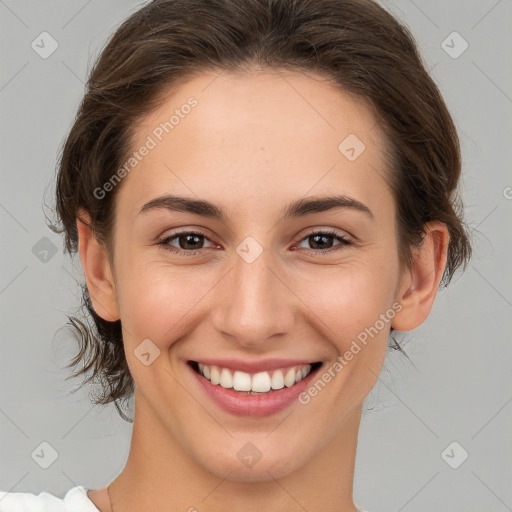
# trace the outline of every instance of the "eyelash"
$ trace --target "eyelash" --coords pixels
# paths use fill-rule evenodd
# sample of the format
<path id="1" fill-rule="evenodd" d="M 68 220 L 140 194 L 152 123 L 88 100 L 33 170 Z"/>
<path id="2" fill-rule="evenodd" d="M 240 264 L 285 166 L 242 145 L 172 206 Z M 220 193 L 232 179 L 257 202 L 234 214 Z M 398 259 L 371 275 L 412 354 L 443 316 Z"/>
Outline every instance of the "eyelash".
<path id="1" fill-rule="evenodd" d="M 174 239 L 184 235 L 195 235 L 209 240 L 207 236 L 203 233 L 194 231 L 184 231 L 175 233 L 171 236 L 166 237 L 157 243 L 162 246 L 167 250 L 175 254 L 186 256 L 192 256 L 199 255 L 203 249 L 193 250 L 186 250 L 174 247 L 169 245 L 169 242 Z M 335 230 L 324 230 L 320 231 L 313 231 L 302 238 L 299 243 L 315 235 L 321 235 L 335 238 L 339 240 L 340 244 L 332 248 L 326 250 L 316 249 L 306 249 L 306 251 L 324 255 L 340 250 L 345 246 L 351 245 L 352 242 L 347 238 L 338 234 Z"/>

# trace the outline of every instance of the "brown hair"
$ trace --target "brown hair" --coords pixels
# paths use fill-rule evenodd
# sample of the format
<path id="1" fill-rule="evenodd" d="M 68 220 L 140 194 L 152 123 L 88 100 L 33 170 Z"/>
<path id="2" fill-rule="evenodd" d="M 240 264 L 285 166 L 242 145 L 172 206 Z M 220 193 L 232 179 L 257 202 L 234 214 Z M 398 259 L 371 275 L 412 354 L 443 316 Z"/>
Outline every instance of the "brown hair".
<path id="1" fill-rule="evenodd" d="M 456 188 L 461 172 L 460 148 L 455 126 L 438 89 L 426 70 L 409 30 L 372 0 L 194 0 L 154 0 L 126 19 L 109 40 L 90 73 L 85 94 L 60 155 L 56 188 L 56 209 L 63 227 L 50 226 L 56 232 L 65 234 L 65 248 L 70 254 L 78 250 L 77 219 L 81 208 L 90 214 L 92 227 L 99 241 L 110 251 L 116 187 L 101 200 L 93 193 L 111 178 L 130 154 L 132 137 L 138 120 L 158 106 L 165 98 L 164 93 L 188 78 L 208 70 L 242 71 L 254 66 L 320 73 L 341 88 L 363 99 L 375 112 L 391 149 L 389 184 L 393 193 L 397 210 L 398 249 L 402 265 L 411 265 L 413 248 L 421 243 L 426 223 L 433 220 L 445 222 L 450 234 L 447 264 L 441 283 L 447 286 L 457 268 L 463 264 L 465 268 L 471 256 L 471 246 L 462 221 L 462 206 Z M 84 361 L 84 365 L 73 377 L 93 370 L 86 383 L 95 377 L 102 382 L 103 393 L 93 403 L 106 404 L 113 401 L 125 420 L 117 402 L 133 396 L 134 384 L 125 359 L 120 321 L 108 322 L 99 317 L 93 309 L 86 285 L 82 283 L 83 305 L 94 322 L 94 329 L 71 315 L 70 320 L 81 346 L 79 352 L 68 366 Z M 403 351 L 392 335 L 390 347 Z"/>

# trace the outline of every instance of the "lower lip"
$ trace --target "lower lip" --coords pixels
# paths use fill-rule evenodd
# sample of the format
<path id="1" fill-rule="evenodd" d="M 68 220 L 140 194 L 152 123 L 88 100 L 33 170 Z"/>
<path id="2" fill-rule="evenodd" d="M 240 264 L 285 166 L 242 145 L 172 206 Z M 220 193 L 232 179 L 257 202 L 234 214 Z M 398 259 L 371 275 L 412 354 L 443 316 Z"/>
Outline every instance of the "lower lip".
<path id="1" fill-rule="evenodd" d="M 267 394 L 257 395 L 250 395 L 238 392 L 231 389 L 226 389 L 219 385 L 215 385 L 199 374 L 187 364 L 197 380 L 200 386 L 213 401 L 226 411 L 241 416 L 267 416 L 278 412 L 288 407 L 297 400 L 299 395 L 310 385 L 310 382 L 321 366 L 309 374 L 303 379 L 289 388 L 285 387 L 279 390 L 275 390 Z"/>

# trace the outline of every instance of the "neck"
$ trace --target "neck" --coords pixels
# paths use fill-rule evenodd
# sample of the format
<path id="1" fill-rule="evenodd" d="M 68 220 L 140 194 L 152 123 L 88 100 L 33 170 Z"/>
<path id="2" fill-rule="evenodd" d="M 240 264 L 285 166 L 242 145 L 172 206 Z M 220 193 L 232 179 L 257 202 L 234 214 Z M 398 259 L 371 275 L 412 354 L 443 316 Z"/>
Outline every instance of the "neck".
<path id="1" fill-rule="evenodd" d="M 217 476 L 196 461 L 154 415 L 154 411 L 144 399 L 136 398 L 135 411 L 130 451 L 125 468 L 109 486 L 114 512 L 134 512 L 138 510 L 160 510 L 164 512 L 172 512 L 178 510 L 207 510 L 211 512 L 224 512 L 228 510 L 243 510 L 247 512 L 258 512 L 262 510 L 278 510 L 282 512 L 356 512 L 352 495 L 357 440 L 362 408 L 361 404 L 351 412 L 340 431 L 311 459 L 296 470 L 278 478 L 273 477 L 270 469 L 264 478 L 259 478 L 255 481 L 237 481 L 232 472 L 226 471 L 225 476 Z"/>

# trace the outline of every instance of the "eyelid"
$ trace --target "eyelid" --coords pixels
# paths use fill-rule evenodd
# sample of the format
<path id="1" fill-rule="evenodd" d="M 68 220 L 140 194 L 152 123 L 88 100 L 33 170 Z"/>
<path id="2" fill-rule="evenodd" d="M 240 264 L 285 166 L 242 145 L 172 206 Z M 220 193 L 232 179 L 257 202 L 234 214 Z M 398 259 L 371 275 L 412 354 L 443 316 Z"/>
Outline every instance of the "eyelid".
<path id="1" fill-rule="evenodd" d="M 355 238 L 347 232 L 339 230 L 335 228 L 329 227 L 314 227 L 307 230 L 305 234 L 301 234 L 297 241 L 298 242 L 302 241 L 305 238 L 317 233 L 326 234 L 330 235 L 330 236 L 342 238 L 348 241 L 353 242 Z"/>
<path id="2" fill-rule="evenodd" d="M 313 254 L 316 256 L 328 256 L 337 253 L 345 248 L 354 244 L 354 242 L 351 236 L 347 236 L 334 228 L 320 228 L 316 227 L 301 235 L 297 242 L 294 242 L 292 250 L 302 249 L 296 246 L 306 241 L 310 237 L 314 235 L 321 235 L 333 238 L 339 242 L 330 248 L 322 250 L 318 249 L 302 248 L 307 254 Z"/>
<path id="3" fill-rule="evenodd" d="M 189 229 L 180 229 L 177 231 L 172 232 L 163 236 L 159 237 L 157 244 L 158 245 L 168 246 L 167 241 L 186 235 L 192 235 L 199 236 L 210 242 L 214 247 L 218 247 L 220 245 L 212 241 L 210 236 L 205 233 L 202 229 L 196 228 L 191 228 Z M 172 246 L 171 252 L 183 252 L 188 254 L 192 254 L 203 250 L 212 247 L 203 248 L 195 250 L 187 250 L 177 247 Z"/>
<path id="4" fill-rule="evenodd" d="M 173 238 L 180 235 L 191 234 L 203 236 L 205 238 L 206 238 L 214 243 L 212 240 L 214 237 L 209 230 L 201 227 L 197 227 L 192 225 L 193 226 L 182 228 L 176 228 L 173 230 L 168 231 L 166 230 L 163 235 L 159 235 L 157 238 L 157 241 L 161 241 L 166 239 Z"/>

